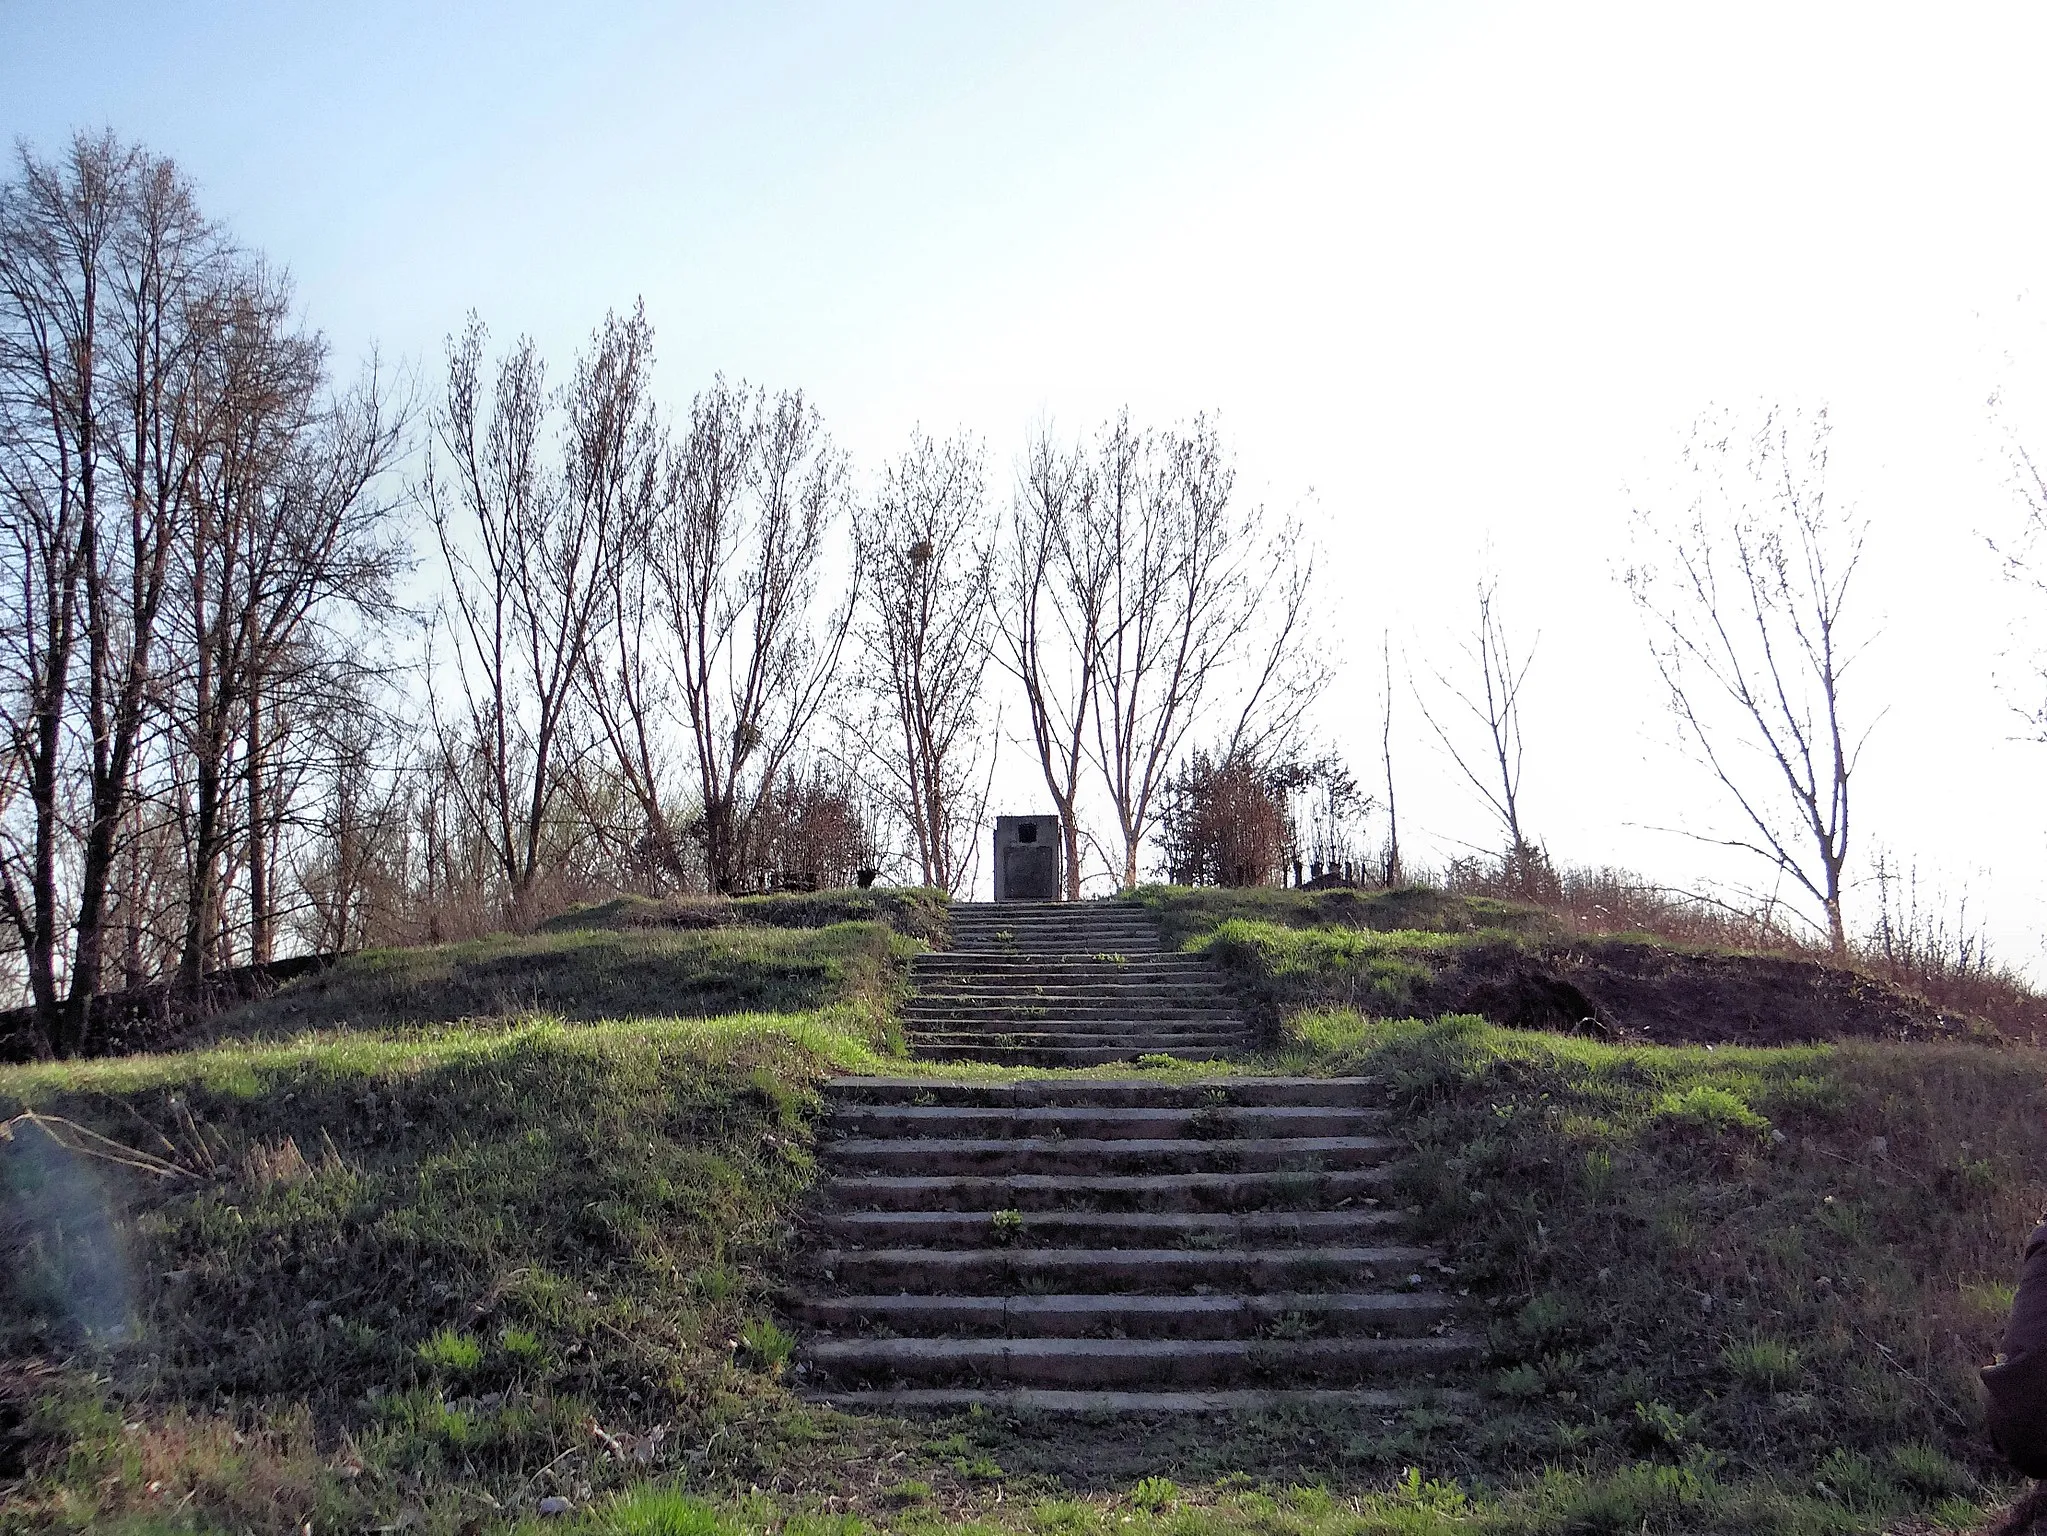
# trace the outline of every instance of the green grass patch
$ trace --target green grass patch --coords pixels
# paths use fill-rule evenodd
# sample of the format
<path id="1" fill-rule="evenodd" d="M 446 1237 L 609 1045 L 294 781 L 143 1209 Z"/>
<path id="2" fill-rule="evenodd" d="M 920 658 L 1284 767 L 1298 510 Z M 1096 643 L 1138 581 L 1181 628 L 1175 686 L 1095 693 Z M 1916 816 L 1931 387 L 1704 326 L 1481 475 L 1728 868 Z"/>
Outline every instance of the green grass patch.
<path id="1" fill-rule="evenodd" d="M 1231 916 L 1184 945 L 1190 951 L 1207 955 L 1233 973 L 1273 1016 L 1306 1004 L 1346 1006 L 1379 1016 L 1403 1016 L 1416 1012 L 1443 956 L 1501 936 L 1495 931 L 1461 933 L 1409 928 L 1381 930 L 1336 926 L 1295 926 L 1267 920 Z"/>
<path id="2" fill-rule="evenodd" d="M 1554 918 L 1537 908 L 1487 897 L 1463 895 L 1417 886 L 1381 890 L 1335 889 L 1319 891 L 1276 887 L 1221 888 L 1153 886 L 1140 887 L 1125 898 L 1148 909 L 1160 922 L 1170 940 L 1177 945 L 1204 936 L 1233 920 L 1295 928 L 1348 928 L 1379 932 L 1418 931 L 1445 934 L 1506 933 L 1534 938 L 1557 937 L 1563 932 Z"/>
<path id="3" fill-rule="evenodd" d="M 1713 1472 L 1713 1483 L 1812 1489 L 1874 1523 L 1982 1491 L 2005 1476 L 1977 1429 L 1973 1371 L 1994 1354 L 2018 1247 L 2047 1194 L 2047 1059 L 1970 1045 L 1852 1043 L 1780 1049 L 1640 1048 L 1498 1029 L 1471 1018 L 1389 1024 L 1333 1009 L 1299 1019 L 1278 1061 L 1293 1070 L 1377 1074 L 1389 1083 L 1417 1152 L 1402 1169 L 1402 1194 L 1449 1253 L 1456 1286 L 1482 1307 L 1501 1405 L 1469 1443 L 1492 1470 L 1617 1467 L 1646 1455 Z"/>
<path id="4" fill-rule="evenodd" d="M 808 1012 L 836 1004 L 865 1002 L 880 1018 L 901 982 L 905 962 L 922 944 L 881 921 L 848 919 L 820 926 L 684 928 L 637 926 L 567 928 L 416 949 L 366 951 L 211 1022 L 209 1034 L 229 1038 L 284 1038 L 310 1031 L 430 1029 L 457 1023 L 472 1033 L 492 1021 L 548 1015 L 584 1022 L 640 1017 Z"/>
<path id="5" fill-rule="evenodd" d="M 98 1525 L 125 1508 L 150 1506 L 167 1470 L 220 1518 L 269 1529 L 357 1506 L 372 1490 L 323 1455 L 304 1467 L 303 1442 L 346 1434 L 364 1464 L 417 1482 L 460 1476 L 502 1493 L 598 1426 L 707 1440 L 726 1426 L 720 1457 L 760 1468 L 790 1407 L 780 1385 L 793 1341 L 767 1317 L 790 1221 L 811 1180 L 815 1081 L 827 1072 L 881 1066 L 854 1010 L 806 1014 L 578 1024 L 500 1019 L 421 1037 L 347 1034 L 286 1044 L 237 1043 L 186 1054 L 0 1069 L 0 1117 L 31 1108 L 150 1153 L 170 1174 L 72 1155 L 27 1122 L 1 1148 L 0 1359 L 86 1363 L 40 1411 L 71 1416 L 55 1433 L 69 1448 L 31 1481 L 20 1505 L 55 1527 Z M 242 1474 L 203 1475 L 187 1454 L 223 1411 Z"/>

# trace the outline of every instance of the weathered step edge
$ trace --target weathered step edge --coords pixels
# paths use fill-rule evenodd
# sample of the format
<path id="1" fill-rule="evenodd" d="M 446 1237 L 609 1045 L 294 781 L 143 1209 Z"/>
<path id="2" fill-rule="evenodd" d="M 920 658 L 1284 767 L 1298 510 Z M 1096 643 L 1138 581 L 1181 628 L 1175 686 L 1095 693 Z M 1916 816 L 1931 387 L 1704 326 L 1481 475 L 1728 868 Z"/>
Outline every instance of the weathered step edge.
<path id="1" fill-rule="evenodd" d="M 839 1409 L 912 1413 L 964 1412 L 976 1408 L 1013 1417 L 1073 1414 L 1119 1416 L 1198 1414 L 1239 1415 L 1266 1414 L 1396 1414 L 1413 1408 L 1462 1408 L 1472 1401 L 1470 1394 L 1442 1388 L 1386 1389 L 1163 1391 L 1098 1391 L 1019 1388 L 997 1389 L 955 1387 L 837 1391 L 806 1389 L 801 1395 L 821 1406 Z"/>

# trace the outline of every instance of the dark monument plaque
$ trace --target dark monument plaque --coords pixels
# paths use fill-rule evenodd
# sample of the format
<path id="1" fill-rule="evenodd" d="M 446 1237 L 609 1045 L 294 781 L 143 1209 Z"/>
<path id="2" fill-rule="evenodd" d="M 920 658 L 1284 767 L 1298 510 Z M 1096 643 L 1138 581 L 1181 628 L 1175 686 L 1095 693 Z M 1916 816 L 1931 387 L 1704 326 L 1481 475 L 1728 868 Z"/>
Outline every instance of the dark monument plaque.
<path id="1" fill-rule="evenodd" d="M 996 901 L 1055 901 L 1063 898 L 1059 822 L 1055 816 L 998 816 L 994 837 L 994 871 Z"/>

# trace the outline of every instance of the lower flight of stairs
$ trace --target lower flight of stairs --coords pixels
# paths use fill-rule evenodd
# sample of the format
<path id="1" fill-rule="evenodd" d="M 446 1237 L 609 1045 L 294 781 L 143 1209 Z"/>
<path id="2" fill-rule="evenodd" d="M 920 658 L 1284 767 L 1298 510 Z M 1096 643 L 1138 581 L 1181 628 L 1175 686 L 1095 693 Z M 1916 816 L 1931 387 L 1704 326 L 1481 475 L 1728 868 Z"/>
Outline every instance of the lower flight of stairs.
<path id="1" fill-rule="evenodd" d="M 1388 1160 L 1394 1153 L 1374 1080 L 1235 1077 L 1190 1083 L 1065 1078 L 1003 1083 L 848 1077 L 829 1084 L 825 1197 L 788 1310 L 808 1332 L 798 1362 L 806 1394 L 846 1408 L 959 1409 L 975 1404 L 1051 1411 L 1162 1412 L 1315 1404 L 1385 1411 L 1417 1402 L 1474 1353 L 1475 1340 L 1458 1330 L 1437 1255 L 1403 1235 L 1404 1215 L 1387 1207 Z"/>
<path id="2" fill-rule="evenodd" d="M 1167 951 L 1149 914 L 1125 902 L 956 904 L 950 908 L 951 948 L 915 957 L 911 974 L 915 990 L 902 1013 L 909 1045 L 914 1056 L 1046 1067 L 1087 1066 L 1150 1055 L 1212 1060 L 1252 1045 L 1252 1032 L 1213 968 L 1203 957 Z"/>

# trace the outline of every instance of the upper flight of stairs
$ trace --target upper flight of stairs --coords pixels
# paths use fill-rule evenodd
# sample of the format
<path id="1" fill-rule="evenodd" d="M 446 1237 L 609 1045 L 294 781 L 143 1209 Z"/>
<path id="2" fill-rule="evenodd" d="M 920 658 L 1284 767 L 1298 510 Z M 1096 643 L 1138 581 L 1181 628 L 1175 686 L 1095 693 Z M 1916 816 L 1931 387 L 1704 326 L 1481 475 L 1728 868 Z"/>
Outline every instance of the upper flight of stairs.
<path id="1" fill-rule="evenodd" d="M 903 1011 L 912 1054 L 923 1057 L 1046 1067 L 1086 1066 L 1156 1054 L 1207 1060 L 1250 1046 L 1253 1035 L 1210 965 L 1203 958 L 1164 950 L 1155 922 L 1140 908 L 1117 902 L 954 904 L 950 910 L 951 949 L 917 956 L 912 963 L 913 994 Z"/>
<path id="2" fill-rule="evenodd" d="M 1404 1235 L 1405 1214 L 1387 1207 L 1389 1140 L 1379 1084 L 1370 1080 L 1233 1077 L 1197 1083 L 1057 1079 L 984 1084 L 926 1079 L 838 1079 L 829 1085 L 830 1118 L 821 1149 L 829 1179 L 789 1310 L 809 1333 L 800 1358 L 806 1392 L 845 1408 L 958 1409 L 978 1404 L 1055 1411 L 1151 1412 L 1242 1410 L 1303 1403 L 1380 1412 L 1407 1405 L 1472 1355 L 1476 1341 L 1457 1330 L 1436 1255 Z"/>

